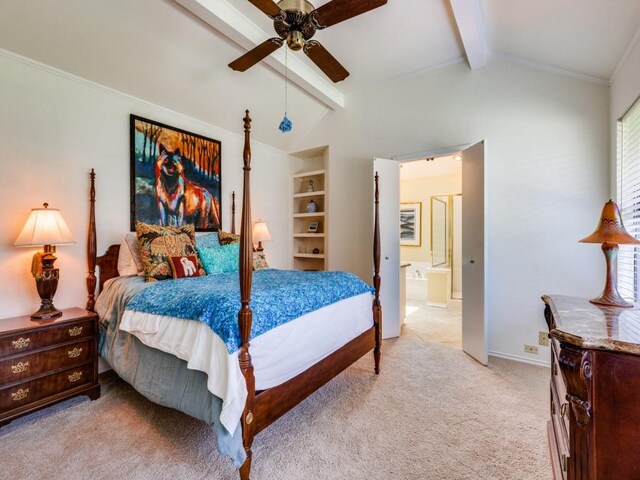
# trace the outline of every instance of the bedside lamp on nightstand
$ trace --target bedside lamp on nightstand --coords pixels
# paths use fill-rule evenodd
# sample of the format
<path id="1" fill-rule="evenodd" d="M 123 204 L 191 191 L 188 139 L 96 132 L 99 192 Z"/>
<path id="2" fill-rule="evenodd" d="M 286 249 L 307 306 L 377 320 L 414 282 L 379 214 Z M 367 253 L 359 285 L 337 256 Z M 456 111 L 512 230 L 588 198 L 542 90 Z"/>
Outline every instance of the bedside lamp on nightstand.
<path id="1" fill-rule="evenodd" d="M 263 241 L 271 241 L 271 236 L 266 223 L 262 221 L 255 222 L 253 229 L 253 241 L 257 241 L 258 245 L 256 249 L 259 252 L 264 251 L 262 244 Z"/>
<path id="2" fill-rule="evenodd" d="M 21 247 L 27 247 L 44 246 L 44 252 L 38 252 L 34 255 L 32 265 L 32 274 L 35 279 L 38 293 L 41 299 L 41 308 L 30 317 L 34 320 L 46 319 L 59 316 L 63 313 L 54 307 L 52 300 L 57 288 L 59 276 L 59 269 L 53 266 L 56 259 L 55 254 L 55 245 L 66 245 L 75 243 L 67 226 L 58 209 L 49 209 L 48 204 L 44 203 L 42 208 L 33 209 L 14 245 Z"/>

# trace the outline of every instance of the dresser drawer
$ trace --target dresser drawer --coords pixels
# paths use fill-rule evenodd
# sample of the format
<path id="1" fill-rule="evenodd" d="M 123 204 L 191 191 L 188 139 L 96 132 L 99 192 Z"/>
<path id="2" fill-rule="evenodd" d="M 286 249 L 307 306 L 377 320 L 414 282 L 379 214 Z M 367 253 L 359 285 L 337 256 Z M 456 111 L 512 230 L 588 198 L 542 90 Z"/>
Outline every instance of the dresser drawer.
<path id="1" fill-rule="evenodd" d="M 34 380 L 27 381 L 13 386 L 0 389 L 0 414 L 4 413 L 35 402 L 76 387 L 94 382 L 95 367 L 94 362 L 73 368 L 51 375 Z"/>
<path id="2" fill-rule="evenodd" d="M 552 445 L 556 450 L 557 456 L 553 455 L 557 460 L 558 464 L 554 467 L 554 475 L 557 479 L 561 478 L 566 480 L 567 476 L 568 461 L 570 453 L 569 447 L 570 441 L 568 425 L 565 424 L 563 417 L 568 417 L 568 403 L 566 407 L 560 406 L 555 389 L 552 382 L 551 387 L 551 423 L 554 440 Z M 555 474 L 555 472 L 560 472 L 561 477 Z"/>
<path id="3" fill-rule="evenodd" d="M 95 319 L 88 319 L 83 321 L 71 322 L 47 328 L 19 333 L 4 335 L 0 337 L 0 358 L 27 352 L 52 345 L 94 336 L 95 334 Z"/>
<path id="4" fill-rule="evenodd" d="M 95 355 L 94 348 L 94 339 L 74 343 L 44 351 L 11 357 L 4 360 L 0 360 L 0 383 L 4 384 L 11 383 L 27 378 L 74 365 L 81 364 L 94 359 Z"/>

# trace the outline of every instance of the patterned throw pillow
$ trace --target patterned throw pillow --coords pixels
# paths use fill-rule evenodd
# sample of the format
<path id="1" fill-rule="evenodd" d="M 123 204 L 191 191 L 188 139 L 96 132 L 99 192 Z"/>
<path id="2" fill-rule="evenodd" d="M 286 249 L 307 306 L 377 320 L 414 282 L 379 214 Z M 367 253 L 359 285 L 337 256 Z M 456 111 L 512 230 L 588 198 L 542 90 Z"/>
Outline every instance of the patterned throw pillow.
<path id="1" fill-rule="evenodd" d="M 239 249 L 240 245 L 237 241 L 236 243 L 210 248 L 198 248 L 198 253 L 203 263 L 207 274 L 212 274 L 238 272 L 239 268 Z"/>
<path id="2" fill-rule="evenodd" d="M 197 248 L 210 248 L 217 247 L 221 246 L 217 232 L 213 232 L 215 233 L 211 233 L 204 235 L 196 235 L 196 244 Z"/>
<path id="3" fill-rule="evenodd" d="M 198 260 L 196 256 L 192 255 L 184 256 L 170 256 L 170 264 L 172 268 L 174 279 L 183 278 L 197 277 L 201 276 L 200 272 L 197 267 Z"/>
<path id="4" fill-rule="evenodd" d="M 201 261 L 197 257 L 197 252 L 195 246 L 195 229 L 193 224 L 176 227 L 167 227 L 146 224 L 138 221 L 136 225 L 136 232 L 138 239 L 140 255 L 143 264 L 146 281 L 159 281 L 173 278 L 171 265 L 169 257 L 174 256 L 195 256 L 199 275 L 205 275 Z"/>
<path id="5" fill-rule="evenodd" d="M 240 235 L 235 234 L 222 231 L 218 231 L 218 236 L 220 245 L 227 245 L 239 242 L 240 240 Z"/>
<path id="6" fill-rule="evenodd" d="M 253 253 L 253 267 L 254 271 L 256 271 L 269 268 L 264 251 L 257 251 Z"/>

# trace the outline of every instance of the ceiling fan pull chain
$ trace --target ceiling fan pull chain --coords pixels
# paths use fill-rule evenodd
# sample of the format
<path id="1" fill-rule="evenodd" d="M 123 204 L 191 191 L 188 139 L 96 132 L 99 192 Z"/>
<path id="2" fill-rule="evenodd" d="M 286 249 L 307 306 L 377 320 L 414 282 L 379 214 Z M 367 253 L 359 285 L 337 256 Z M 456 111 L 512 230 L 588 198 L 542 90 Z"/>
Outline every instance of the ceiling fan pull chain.
<path id="1" fill-rule="evenodd" d="M 288 101 L 288 48 L 285 44 L 285 96 L 284 100 L 285 108 L 285 112 L 284 117 L 279 126 L 279 130 L 285 133 L 292 131 L 292 122 L 288 119 L 287 115 Z"/>

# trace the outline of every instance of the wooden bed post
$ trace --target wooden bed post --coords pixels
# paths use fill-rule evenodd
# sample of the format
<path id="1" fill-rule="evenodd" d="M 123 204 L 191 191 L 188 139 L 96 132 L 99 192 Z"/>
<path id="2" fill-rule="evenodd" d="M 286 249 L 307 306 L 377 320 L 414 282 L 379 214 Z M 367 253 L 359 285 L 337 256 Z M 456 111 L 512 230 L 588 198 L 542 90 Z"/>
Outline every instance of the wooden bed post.
<path id="1" fill-rule="evenodd" d="M 379 215 L 379 176 L 377 171 L 375 177 L 374 237 L 373 249 L 374 269 L 373 284 L 374 282 L 375 293 L 372 310 L 373 310 L 373 317 L 375 328 L 375 346 L 374 350 L 375 372 L 378 375 L 380 371 L 381 346 L 382 342 L 382 310 L 380 300 L 380 288 L 381 284 L 380 269 L 380 259 L 381 253 L 380 238 Z"/>
<path id="2" fill-rule="evenodd" d="M 243 155 L 244 159 L 244 175 L 242 211 L 240 237 L 240 261 L 239 270 L 241 306 L 238 316 L 241 344 L 239 352 L 239 365 L 245 379 L 247 388 L 247 399 L 241 420 L 243 443 L 247 456 L 246 460 L 240 468 L 240 474 L 241 480 L 249 480 L 252 456 L 251 448 L 255 431 L 254 413 L 255 393 L 255 381 L 252 362 L 249 352 L 249 342 L 252 325 L 252 311 L 250 306 L 253 263 L 252 228 L 250 195 L 250 180 L 251 160 L 250 137 L 251 120 L 248 109 L 244 121 L 245 142 Z"/>
<path id="3" fill-rule="evenodd" d="M 235 225 L 236 223 L 235 218 L 236 208 L 235 201 L 235 197 L 236 195 L 234 190 L 232 193 L 232 213 L 231 228 L 230 233 L 235 234 L 236 232 Z"/>
<path id="4" fill-rule="evenodd" d="M 91 169 L 90 176 L 90 212 L 88 232 L 87 249 L 88 275 L 86 280 L 88 292 L 88 296 L 86 310 L 90 311 L 94 311 L 95 303 L 96 277 L 95 273 L 97 250 L 96 234 L 95 211 L 95 174 L 94 169 Z"/>

